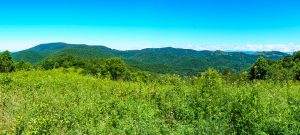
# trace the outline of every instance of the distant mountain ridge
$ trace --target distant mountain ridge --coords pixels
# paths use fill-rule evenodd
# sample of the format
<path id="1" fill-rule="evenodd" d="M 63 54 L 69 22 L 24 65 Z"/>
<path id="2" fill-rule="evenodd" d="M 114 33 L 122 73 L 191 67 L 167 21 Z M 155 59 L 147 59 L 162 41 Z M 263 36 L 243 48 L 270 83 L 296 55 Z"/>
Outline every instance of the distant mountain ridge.
<path id="1" fill-rule="evenodd" d="M 109 48 L 104 46 L 91 46 L 83 44 L 52 43 L 46 44 L 41 44 L 23 51 L 13 53 L 13 57 L 15 61 L 25 60 L 33 64 L 37 64 L 50 57 L 53 57 L 62 53 L 65 53 L 71 55 L 76 56 L 87 59 L 98 59 L 103 58 L 118 57 L 123 59 L 129 65 L 133 67 L 148 71 L 160 73 L 170 73 L 188 75 L 192 75 L 196 74 L 200 71 L 205 70 L 210 67 L 212 67 L 222 71 L 229 68 L 236 72 L 246 70 L 255 62 L 258 57 L 264 57 L 268 59 L 277 60 L 289 54 L 278 52 L 257 52 L 252 54 L 248 54 L 241 52 L 208 51 L 198 51 L 190 49 L 185 49 L 168 47 L 164 48 L 148 48 L 140 50 L 134 50 L 122 51 L 114 49 Z"/>

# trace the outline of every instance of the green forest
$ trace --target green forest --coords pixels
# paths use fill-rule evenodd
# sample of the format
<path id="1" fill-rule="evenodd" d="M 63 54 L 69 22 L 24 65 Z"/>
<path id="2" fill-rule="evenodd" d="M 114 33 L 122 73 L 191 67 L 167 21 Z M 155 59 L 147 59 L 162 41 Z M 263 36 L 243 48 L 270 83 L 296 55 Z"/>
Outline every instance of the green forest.
<path id="1" fill-rule="evenodd" d="M 53 43 L 48 43 L 46 44 L 41 44 L 32 48 L 18 52 L 12 54 L 14 61 L 18 62 L 24 60 L 34 65 L 36 65 L 44 61 L 52 59 L 58 59 L 62 56 L 70 56 L 80 58 L 86 60 L 105 59 L 115 57 L 122 59 L 126 64 L 133 68 L 145 71 L 162 74 L 174 74 L 186 76 L 195 76 L 209 68 L 214 68 L 220 71 L 223 71 L 229 69 L 235 72 L 239 72 L 247 70 L 260 56 L 270 60 L 278 60 L 288 55 L 289 54 L 274 51 L 270 52 L 256 52 L 252 54 L 248 54 L 241 52 L 208 51 L 198 51 L 189 49 L 173 48 L 169 47 L 165 48 L 148 48 L 140 50 L 130 50 L 124 51 L 112 49 L 104 46 L 93 46 L 81 44 Z"/>
<path id="2" fill-rule="evenodd" d="M 196 52 L 192 53 L 187 50 L 183 50 L 167 48 L 160 50 L 162 54 L 150 49 L 139 51 L 121 51 L 113 50 L 100 52 L 101 49 L 91 49 L 95 52 L 90 52 L 90 47 L 82 46 L 78 49 L 60 44 L 50 49 L 44 49 L 40 46 L 19 53 L 1 52 L 0 60 L 0 134 L 37 134 L 146 134 L 269 134 L 273 135 L 288 134 L 300 135 L 300 52 L 296 52 L 292 55 L 281 54 L 277 52 L 256 54 L 255 56 L 242 53 L 228 53 L 219 51 L 211 52 Z M 179 54 L 182 58 L 172 54 Z"/>

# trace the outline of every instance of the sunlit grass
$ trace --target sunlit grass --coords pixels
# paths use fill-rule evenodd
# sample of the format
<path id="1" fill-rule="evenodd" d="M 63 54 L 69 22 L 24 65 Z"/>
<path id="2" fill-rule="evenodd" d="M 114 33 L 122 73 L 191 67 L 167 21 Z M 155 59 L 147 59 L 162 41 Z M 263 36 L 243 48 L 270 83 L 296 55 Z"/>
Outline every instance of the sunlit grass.
<path id="1" fill-rule="evenodd" d="M 59 70 L 43 71 L 23 71 L 0 75 L 0 131 L 4 134 L 24 133 L 27 134 L 45 134 L 49 133 L 54 134 L 242 134 L 246 133 L 251 134 L 300 134 L 300 86 L 298 82 L 288 82 L 276 83 L 269 81 L 260 81 L 252 83 L 244 82 L 239 82 L 231 84 L 224 83 L 218 78 L 199 80 L 194 86 L 185 81 L 180 81 L 174 84 L 170 83 L 166 84 L 154 82 L 150 83 L 114 81 L 81 75 L 73 69 L 66 70 L 60 69 Z"/>

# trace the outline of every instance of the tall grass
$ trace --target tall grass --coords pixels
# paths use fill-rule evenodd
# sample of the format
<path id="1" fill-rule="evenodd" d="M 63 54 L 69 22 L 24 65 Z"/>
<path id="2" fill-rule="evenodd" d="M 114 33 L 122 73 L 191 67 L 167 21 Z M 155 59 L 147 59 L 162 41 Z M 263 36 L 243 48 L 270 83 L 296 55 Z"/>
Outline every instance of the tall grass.
<path id="1" fill-rule="evenodd" d="M 283 82 L 279 83 L 268 81 L 225 83 L 215 78 L 205 78 L 201 79 L 194 85 L 185 81 L 179 81 L 173 84 L 128 82 L 112 81 L 105 79 L 99 79 L 92 77 L 83 76 L 72 70 L 54 70 L 50 71 L 23 71 L 7 74 L 0 74 L 0 133 L 5 134 L 300 134 L 300 86 L 298 82 Z"/>

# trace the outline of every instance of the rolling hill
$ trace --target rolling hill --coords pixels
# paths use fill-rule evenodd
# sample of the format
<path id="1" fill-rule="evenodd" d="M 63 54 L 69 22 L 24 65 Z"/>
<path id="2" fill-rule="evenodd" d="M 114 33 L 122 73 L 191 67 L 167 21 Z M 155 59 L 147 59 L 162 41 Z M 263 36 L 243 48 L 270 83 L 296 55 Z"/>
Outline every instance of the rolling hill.
<path id="1" fill-rule="evenodd" d="M 133 67 L 148 71 L 159 73 L 168 73 L 186 75 L 194 75 L 201 71 L 211 67 L 215 68 L 222 71 L 228 68 L 233 70 L 231 71 L 237 72 L 246 70 L 255 62 L 258 57 L 263 57 L 274 60 L 281 58 L 289 54 L 278 52 L 259 52 L 251 54 L 247 54 L 242 52 L 235 52 L 213 51 L 199 51 L 188 49 L 173 48 L 169 47 L 165 48 L 150 48 L 139 50 L 134 50 L 122 51 L 113 49 L 103 46 L 92 46 L 81 44 L 52 43 L 51 43 L 46 44 L 41 44 L 29 49 L 14 53 L 13 52 L 13 57 L 15 61 L 25 60 L 33 64 L 37 64 L 50 57 L 54 57 L 59 54 L 64 53 L 87 59 L 97 59 L 102 58 L 117 57 L 121 58 L 129 65 Z"/>

